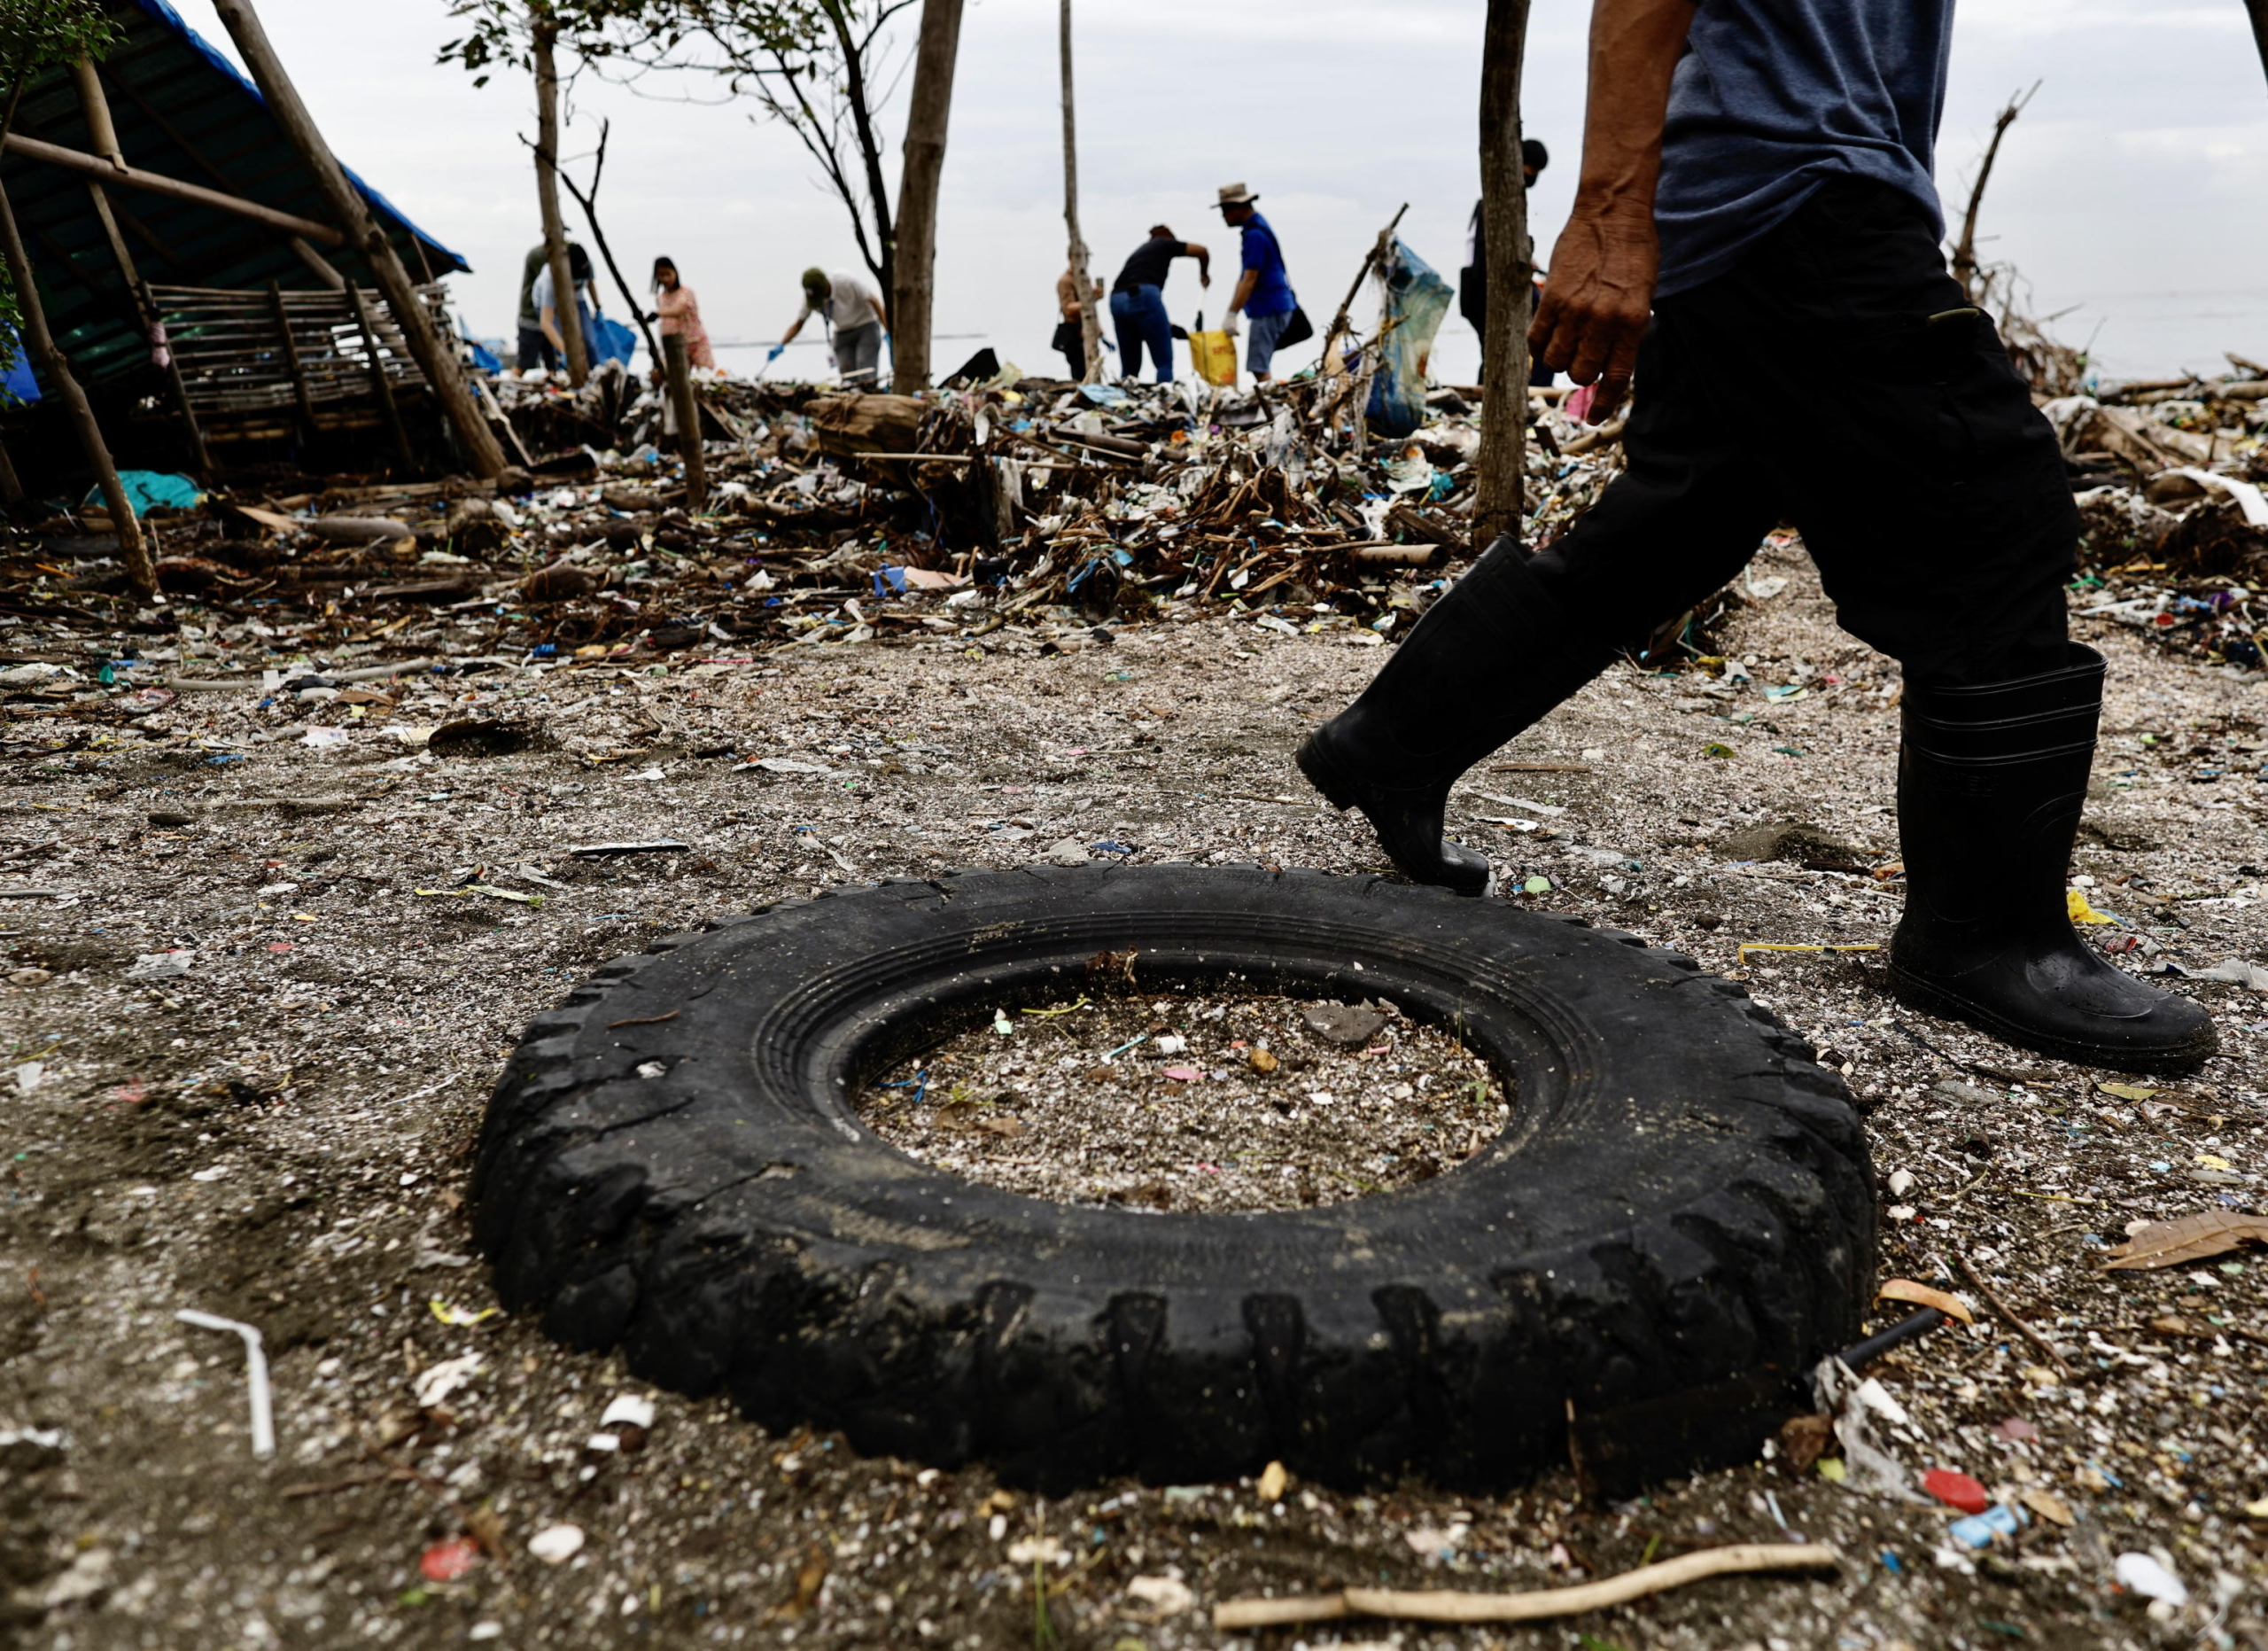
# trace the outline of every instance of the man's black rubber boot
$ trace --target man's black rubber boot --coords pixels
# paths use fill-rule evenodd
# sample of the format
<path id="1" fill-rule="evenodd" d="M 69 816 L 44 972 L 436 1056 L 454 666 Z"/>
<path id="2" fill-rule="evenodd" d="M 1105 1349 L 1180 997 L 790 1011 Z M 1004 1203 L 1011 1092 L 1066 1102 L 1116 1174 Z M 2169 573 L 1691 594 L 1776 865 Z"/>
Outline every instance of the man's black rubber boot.
<path id="1" fill-rule="evenodd" d="M 2076 935 L 2068 915 L 2066 870 L 2083 809 L 2101 709 L 2104 662 L 2093 650 L 2073 644 L 2066 668 L 1984 687 L 1907 687 L 1899 786 L 1900 831 L 1908 890 L 1905 914 L 1890 946 L 1893 992 L 1915 1009 L 1967 1020 L 2012 1043 L 2084 1064 L 2140 1071 L 2189 1070 L 2218 1050 L 2212 1020 L 2195 1002 L 2151 988 L 2112 966 Z"/>
<path id="2" fill-rule="evenodd" d="M 1612 655 L 1604 642 L 1588 642 L 1534 576 L 1516 542 L 1502 537 L 1433 605 L 1354 705 L 1308 736 L 1295 758 L 1303 773 L 1335 807 L 1362 809 L 1394 865 L 1413 880 L 1476 897 L 1488 892 L 1493 876 L 1486 855 L 1443 840 L 1445 805 L 1451 784 L 1465 769 L 1536 720 L 1598 674 Z"/>

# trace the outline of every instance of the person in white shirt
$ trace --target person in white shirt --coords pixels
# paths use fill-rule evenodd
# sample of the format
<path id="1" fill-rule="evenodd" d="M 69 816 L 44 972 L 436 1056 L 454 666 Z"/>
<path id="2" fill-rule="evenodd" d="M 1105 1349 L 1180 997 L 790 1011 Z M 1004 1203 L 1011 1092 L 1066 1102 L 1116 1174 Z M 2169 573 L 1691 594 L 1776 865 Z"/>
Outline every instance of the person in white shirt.
<path id="1" fill-rule="evenodd" d="M 866 280 L 849 271 L 827 272 L 813 267 L 802 275 L 804 306 L 766 359 L 775 361 L 812 315 L 818 313 L 831 328 L 833 347 L 840 376 L 846 385 L 860 389 L 875 388 L 882 347 L 889 323 L 884 300 Z"/>

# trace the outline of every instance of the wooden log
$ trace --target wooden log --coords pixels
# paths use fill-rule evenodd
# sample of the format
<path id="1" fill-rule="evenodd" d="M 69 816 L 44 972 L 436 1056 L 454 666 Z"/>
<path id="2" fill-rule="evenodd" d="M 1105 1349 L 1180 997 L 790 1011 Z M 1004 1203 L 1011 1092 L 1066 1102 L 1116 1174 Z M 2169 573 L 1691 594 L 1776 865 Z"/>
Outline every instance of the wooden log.
<path id="1" fill-rule="evenodd" d="M 346 245 L 346 237 L 335 228 L 230 195 L 130 167 L 120 168 L 103 158 L 11 132 L 0 144 L 6 152 L 54 166 L 112 184 L 197 204 L 260 222 L 312 241 L 335 246 Z"/>
<path id="2" fill-rule="evenodd" d="M 855 393 L 816 399 L 807 409 L 820 451 L 839 456 L 858 456 L 872 451 L 902 452 L 913 448 L 927 405 L 917 398 L 891 394 Z"/>
<path id="3" fill-rule="evenodd" d="M 672 331 L 663 336 L 667 378 L 675 414 L 680 448 L 685 469 L 686 506 L 688 511 L 698 511 L 706 505 L 708 487 L 698 408 L 689 373 L 687 351 L 683 333 Z"/>
<path id="4" fill-rule="evenodd" d="M 1472 543 L 1483 547 L 1503 533 L 1518 537 L 1524 517 L 1525 448 L 1528 406 L 1526 393 L 1530 369 L 1526 331 L 1532 303 L 1533 256 L 1527 219 L 1520 111 L 1520 89 L 1530 0 L 1488 0 L 1482 57 L 1480 143 L 1483 197 L 1481 232 L 1487 272 L 1484 308 L 1483 375 L 1485 384 L 1472 515 Z"/>
<path id="5" fill-rule="evenodd" d="M 589 377 L 590 364 L 558 199 L 556 165 L 558 137 L 558 84 L 554 55 L 557 27 L 545 10 L 535 11 L 531 39 L 537 93 L 539 131 L 536 151 L 536 167 L 540 221 L 554 288 L 555 315 L 571 386 L 580 387 Z"/>
<path id="6" fill-rule="evenodd" d="M 905 132 L 896 234 L 895 290 L 891 294 L 894 388 L 911 392 L 930 387 L 935 244 L 938 199 L 964 0 L 923 0 Z"/>

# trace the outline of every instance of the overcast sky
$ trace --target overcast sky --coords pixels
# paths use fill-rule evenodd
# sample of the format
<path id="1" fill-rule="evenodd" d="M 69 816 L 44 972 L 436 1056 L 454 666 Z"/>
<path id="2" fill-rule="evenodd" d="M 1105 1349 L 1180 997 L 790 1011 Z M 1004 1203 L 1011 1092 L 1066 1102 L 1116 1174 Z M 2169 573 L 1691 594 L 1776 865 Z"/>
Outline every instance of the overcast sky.
<path id="1" fill-rule="evenodd" d="M 1983 214 L 1990 256 L 2016 263 L 2066 341 L 2093 345 L 2103 372 L 2131 377 L 2218 367 L 2224 348 L 2268 361 L 2268 92 L 2239 0 L 1961 0 L 1938 181 L 1957 211 L 1995 111 L 2013 90 L 2043 82 L 2005 146 Z M 1380 225 L 1406 200 L 1403 238 L 1454 281 L 1478 182 L 1474 128 L 1482 0 L 1118 0 L 1078 12 L 1078 96 L 1084 227 L 1106 279 L 1155 220 L 1226 253 L 1231 240 L 1210 205 L 1220 183 L 1247 181 L 1279 233 L 1301 299 L 1322 324 Z M 517 133 L 533 134 L 532 90 L 507 72 L 483 89 L 433 56 L 454 31 L 445 0 L 261 0 L 260 11 L 307 100 L 341 157 L 474 268 L 454 286 L 476 332 L 509 332 L 521 257 L 538 233 L 532 172 Z M 793 138 L 734 108 L 662 101 L 586 76 L 577 88 L 568 153 L 588 149 L 602 114 L 614 123 L 600 211 L 634 284 L 658 253 L 680 262 L 718 340 L 775 339 L 796 310 L 799 270 L 857 263 L 845 221 Z M 1052 283 L 1064 261 L 1054 5 L 1045 0 L 968 0 L 941 208 L 936 331 L 941 370 L 983 342 L 1029 370 L 1052 368 Z M 1526 81 L 1526 130 L 1555 152 L 1532 206 L 1544 256 L 1572 199 L 1581 107 L 1581 4 L 1536 0 Z M 1166 293 L 1176 320 L 1223 307 L 1225 283 L 1205 293 L 1182 264 Z M 1470 331 L 1452 315 L 1436 357 L 1437 377 L 1464 378 L 1477 353 Z M 191 27 L 229 51 L 208 0 L 178 0 Z M 816 371 L 820 352 L 798 348 L 781 365 Z M 762 352 L 735 349 L 722 363 L 753 372 Z"/>

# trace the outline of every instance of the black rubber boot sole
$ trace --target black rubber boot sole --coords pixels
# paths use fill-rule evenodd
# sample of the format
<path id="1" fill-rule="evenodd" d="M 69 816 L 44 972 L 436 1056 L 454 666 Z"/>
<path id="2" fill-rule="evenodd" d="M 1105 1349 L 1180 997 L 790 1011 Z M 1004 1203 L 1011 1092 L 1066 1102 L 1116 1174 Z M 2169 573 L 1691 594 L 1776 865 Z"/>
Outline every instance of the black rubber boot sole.
<path id="1" fill-rule="evenodd" d="M 2157 1048 L 2097 1043 L 2045 1032 L 2011 1019 L 1892 962 L 1889 966 L 1891 990 L 1899 1001 L 1921 1012 L 1967 1022 L 2012 1045 L 2081 1065 L 2124 1071 L 2155 1073 L 2178 1073 L 2194 1071 L 2218 1052 L 2218 1042 L 2209 1032 L 2203 1039 Z"/>
<path id="2" fill-rule="evenodd" d="M 1360 787 L 1348 782 L 1311 735 L 1298 747 L 1294 760 L 1304 775 L 1335 809 L 1359 809 L 1371 825 L 1381 847 L 1394 865 L 1415 883 L 1444 888 L 1468 898 L 1482 898 L 1493 892 L 1497 881 L 1494 867 L 1483 854 L 1448 842 L 1445 837 L 1437 839 L 1437 865 L 1414 868 L 1395 848 Z M 1459 860 L 1458 852 L 1471 858 Z"/>

